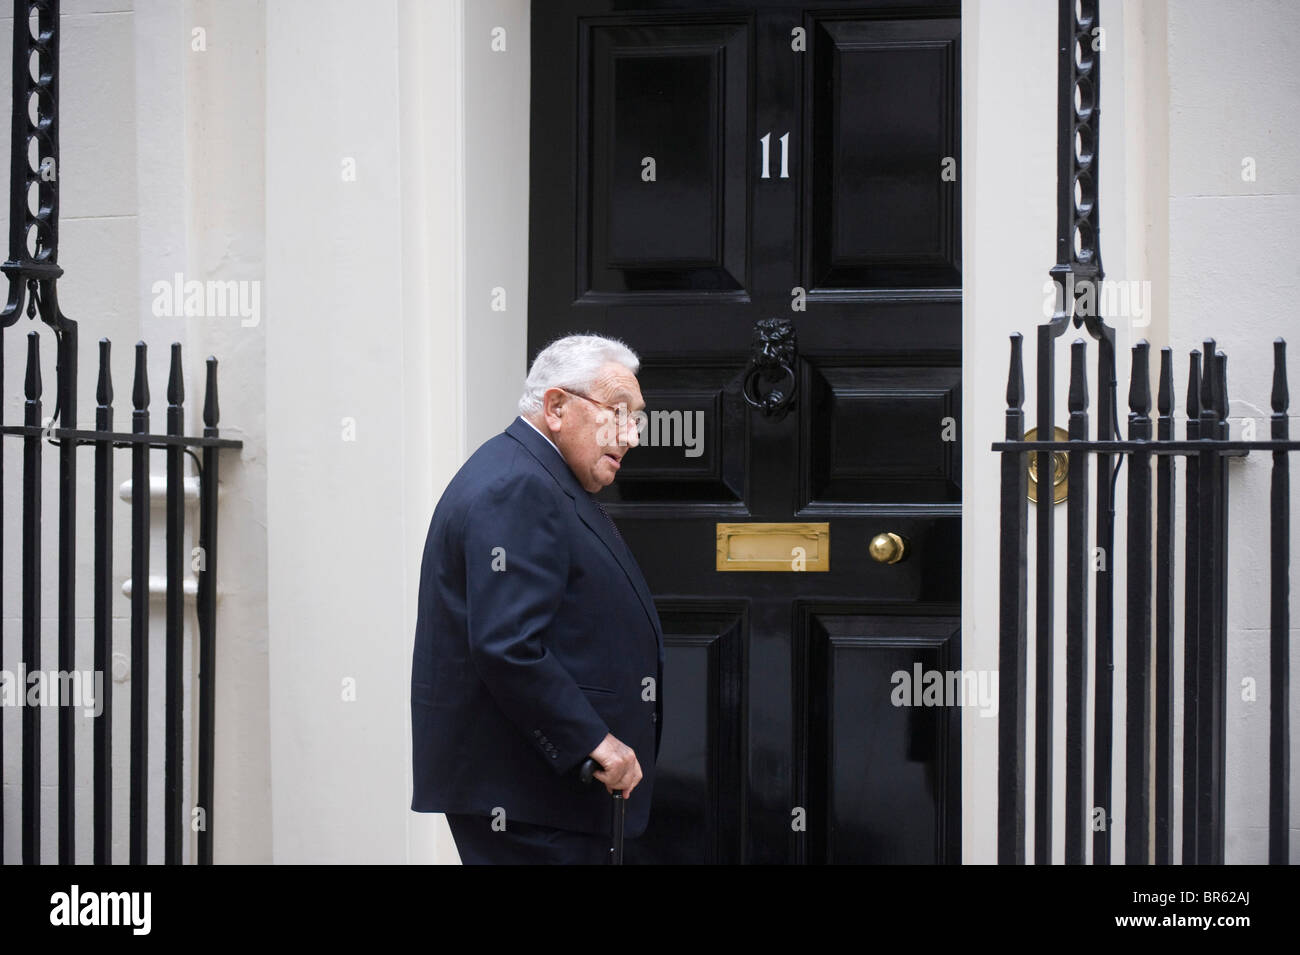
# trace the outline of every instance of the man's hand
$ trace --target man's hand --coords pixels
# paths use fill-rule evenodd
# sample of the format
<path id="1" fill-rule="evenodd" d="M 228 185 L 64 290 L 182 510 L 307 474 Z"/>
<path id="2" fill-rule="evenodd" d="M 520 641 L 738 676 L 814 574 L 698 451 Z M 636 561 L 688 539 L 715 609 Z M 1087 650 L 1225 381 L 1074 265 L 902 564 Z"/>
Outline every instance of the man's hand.
<path id="1" fill-rule="evenodd" d="M 611 794 L 618 790 L 622 790 L 625 799 L 630 797 L 632 791 L 644 776 L 634 751 L 608 732 L 603 741 L 589 755 L 604 768 L 594 773 L 593 777 L 603 783 Z"/>

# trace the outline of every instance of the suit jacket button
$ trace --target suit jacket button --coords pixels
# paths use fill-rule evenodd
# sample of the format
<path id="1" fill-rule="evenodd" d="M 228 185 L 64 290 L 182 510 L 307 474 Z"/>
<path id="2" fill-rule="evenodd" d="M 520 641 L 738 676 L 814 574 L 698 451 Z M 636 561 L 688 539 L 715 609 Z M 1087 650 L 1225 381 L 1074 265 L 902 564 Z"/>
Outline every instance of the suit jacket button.
<path id="1" fill-rule="evenodd" d="M 556 759 L 558 758 L 558 754 L 554 752 L 551 753 L 551 757 L 552 759 Z"/>
<path id="2" fill-rule="evenodd" d="M 653 712 L 655 713 L 652 713 L 652 722 L 657 722 L 657 712 Z"/>

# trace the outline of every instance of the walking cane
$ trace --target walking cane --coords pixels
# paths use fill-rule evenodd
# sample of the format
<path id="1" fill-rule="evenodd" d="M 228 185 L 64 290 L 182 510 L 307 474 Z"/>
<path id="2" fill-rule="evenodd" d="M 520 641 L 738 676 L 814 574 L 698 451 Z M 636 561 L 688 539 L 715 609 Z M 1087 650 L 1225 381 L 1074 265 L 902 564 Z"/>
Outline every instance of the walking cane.
<path id="1" fill-rule="evenodd" d="M 625 801 L 622 791 L 614 791 L 613 796 L 614 801 L 611 840 L 611 864 L 618 865 L 623 865 L 623 840 L 625 809 Z M 579 778 L 585 784 L 590 784 L 594 777 L 594 773 L 602 767 L 593 759 L 589 757 L 585 760 L 580 769 Z"/>

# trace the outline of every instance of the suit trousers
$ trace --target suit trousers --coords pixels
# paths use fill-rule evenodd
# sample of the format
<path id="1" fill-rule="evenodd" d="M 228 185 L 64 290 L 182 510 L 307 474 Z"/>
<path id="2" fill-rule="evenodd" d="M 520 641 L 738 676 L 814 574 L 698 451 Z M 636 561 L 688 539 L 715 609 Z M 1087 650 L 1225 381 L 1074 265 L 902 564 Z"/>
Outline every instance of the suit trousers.
<path id="1" fill-rule="evenodd" d="M 601 865 L 611 863 L 610 839 L 608 835 L 596 835 L 506 819 L 506 828 L 499 830 L 493 829 L 491 816 L 446 813 L 446 817 L 463 864 Z"/>

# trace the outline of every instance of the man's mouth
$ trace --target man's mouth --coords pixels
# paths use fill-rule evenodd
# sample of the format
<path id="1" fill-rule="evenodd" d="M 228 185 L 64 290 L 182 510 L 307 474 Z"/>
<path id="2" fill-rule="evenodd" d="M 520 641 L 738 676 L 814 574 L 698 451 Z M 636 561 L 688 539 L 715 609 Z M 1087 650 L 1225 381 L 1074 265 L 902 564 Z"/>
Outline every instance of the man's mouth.
<path id="1" fill-rule="evenodd" d="M 616 469 L 621 468 L 621 463 L 619 458 L 611 454 L 607 453 L 603 456 L 610 460 L 613 464 Z"/>

